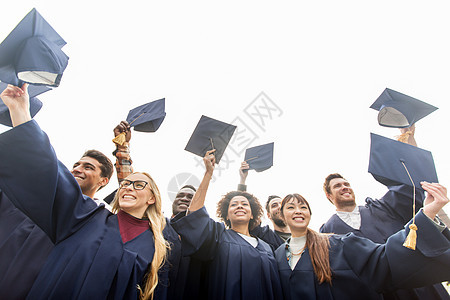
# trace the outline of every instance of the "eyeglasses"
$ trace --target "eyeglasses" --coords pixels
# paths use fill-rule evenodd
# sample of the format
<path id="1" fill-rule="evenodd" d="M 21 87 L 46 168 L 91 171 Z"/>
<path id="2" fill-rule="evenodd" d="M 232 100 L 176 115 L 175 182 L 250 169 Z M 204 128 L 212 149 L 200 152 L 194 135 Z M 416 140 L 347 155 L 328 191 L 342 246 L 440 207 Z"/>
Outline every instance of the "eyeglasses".
<path id="1" fill-rule="evenodd" d="M 124 188 L 129 186 L 132 185 L 135 190 L 142 190 L 147 186 L 148 182 L 141 180 L 132 181 L 124 179 L 120 184 L 120 188 Z"/>

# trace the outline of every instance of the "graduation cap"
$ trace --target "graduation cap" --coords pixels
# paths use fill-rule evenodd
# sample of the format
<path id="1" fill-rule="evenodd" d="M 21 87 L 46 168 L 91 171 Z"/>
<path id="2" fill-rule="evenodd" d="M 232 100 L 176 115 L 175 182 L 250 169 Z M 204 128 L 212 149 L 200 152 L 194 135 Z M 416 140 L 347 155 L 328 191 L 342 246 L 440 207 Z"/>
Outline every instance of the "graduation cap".
<path id="1" fill-rule="evenodd" d="M 415 250 L 417 234 L 416 236 L 417 227 L 415 224 L 415 198 L 416 188 L 423 190 L 420 183 L 421 181 L 438 182 L 437 176 L 433 159 L 431 152 L 418 148 L 414 146 L 387 138 L 371 133 L 371 144 L 369 166 L 369 171 L 376 180 L 388 186 L 395 185 L 405 184 L 412 187 L 412 203 L 413 222 L 409 225 L 410 231 L 403 246 Z"/>
<path id="2" fill-rule="evenodd" d="M 370 107 L 379 111 L 378 120 L 379 125 L 387 127 L 402 128 L 409 127 L 419 120 L 436 110 L 438 108 L 419 100 L 396 91 L 386 88 L 383 92 Z"/>
<path id="3" fill-rule="evenodd" d="M 249 165 L 249 169 L 253 169 L 258 172 L 261 172 L 270 168 L 273 164 L 273 156 L 274 142 L 266 144 L 257 146 L 246 149 L 245 156 L 245 160 Z"/>
<path id="4" fill-rule="evenodd" d="M 387 186 L 405 184 L 413 187 L 413 185 L 408 175 L 409 172 L 416 188 L 421 188 L 420 181 L 438 182 L 433 158 L 431 152 L 420 148 L 371 133 L 371 142 L 369 166 L 369 171 L 377 181 Z M 407 173 L 405 167 L 409 171 Z"/>
<path id="5" fill-rule="evenodd" d="M 130 110 L 126 119 L 131 128 L 133 126 L 135 131 L 146 132 L 156 132 L 159 128 L 163 121 L 166 115 L 165 108 L 165 98 L 163 98 L 158 100 L 147 103 Z M 125 132 L 123 132 L 116 137 L 112 140 L 117 144 L 122 145 L 125 141 Z"/>
<path id="6" fill-rule="evenodd" d="M 60 82 L 63 72 L 67 66 L 68 62 L 68 56 L 61 49 L 66 43 L 62 38 L 46 21 L 37 11 L 34 7 L 5 39 L 0 45 L 0 81 L 17 86 L 21 86 L 25 82 L 36 85 L 58 86 Z"/>
<path id="7" fill-rule="evenodd" d="M 107 204 L 111 204 L 112 200 L 113 201 L 117 191 L 119 190 L 117 189 L 115 190 L 103 199 L 103 202 L 104 200 Z"/>
<path id="8" fill-rule="evenodd" d="M 202 115 L 187 144 L 185 150 L 200 156 L 203 157 L 208 150 L 217 149 L 214 153 L 216 162 L 218 164 L 237 126 L 225 123 L 206 116 Z"/>
<path id="9" fill-rule="evenodd" d="M 42 107 L 42 102 L 35 96 L 37 96 L 51 89 L 51 88 L 44 86 L 28 86 L 28 92 L 30 99 L 30 111 L 31 117 L 34 117 L 39 111 Z M 0 100 L 0 124 L 11 127 L 13 127 L 8 107 Z M 0 91 L 2 91 L 7 87 L 7 83 L 0 82 Z"/>

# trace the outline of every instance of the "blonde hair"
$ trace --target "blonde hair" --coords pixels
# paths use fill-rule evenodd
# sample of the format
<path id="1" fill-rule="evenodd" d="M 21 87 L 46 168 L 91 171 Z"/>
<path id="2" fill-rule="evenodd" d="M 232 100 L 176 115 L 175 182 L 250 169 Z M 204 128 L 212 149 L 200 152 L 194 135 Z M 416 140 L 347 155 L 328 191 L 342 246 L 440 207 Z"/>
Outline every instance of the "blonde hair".
<path id="1" fill-rule="evenodd" d="M 158 270 L 164 265 L 167 255 L 167 253 L 170 247 L 167 241 L 165 240 L 162 232 L 166 225 L 166 221 L 162 212 L 162 204 L 160 192 L 156 184 L 150 175 L 145 172 L 135 172 L 130 175 L 137 174 L 142 174 L 149 178 L 149 186 L 155 198 L 155 202 L 146 208 L 145 215 L 149 220 L 149 226 L 153 233 L 155 246 L 154 253 L 150 268 L 144 277 L 145 281 L 144 290 L 138 285 L 138 287 L 140 294 L 139 298 L 142 300 L 153 299 L 155 289 L 158 283 Z M 118 198 L 118 193 L 117 191 L 112 204 L 112 209 L 113 213 L 117 213 L 120 208 Z"/>

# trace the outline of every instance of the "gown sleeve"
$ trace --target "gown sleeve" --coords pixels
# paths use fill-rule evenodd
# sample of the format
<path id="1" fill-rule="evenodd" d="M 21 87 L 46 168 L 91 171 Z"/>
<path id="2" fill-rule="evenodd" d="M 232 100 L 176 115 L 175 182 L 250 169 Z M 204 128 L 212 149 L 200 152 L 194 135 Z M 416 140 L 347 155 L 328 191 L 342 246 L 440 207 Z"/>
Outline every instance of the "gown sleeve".
<path id="1" fill-rule="evenodd" d="M 412 187 L 403 184 L 403 185 L 392 186 L 388 186 L 388 192 L 380 199 L 375 201 L 369 198 L 365 199 L 367 203 L 373 202 L 371 203 L 376 206 L 381 206 L 383 210 L 394 218 L 400 220 L 404 225 L 412 218 L 413 214 L 412 207 L 413 191 L 414 191 Z M 424 191 L 416 188 L 415 193 L 416 211 L 413 213 L 417 213 L 419 209 L 423 207 L 423 203 L 425 196 Z"/>
<path id="2" fill-rule="evenodd" d="M 18 208 L 42 229 L 54 243 L 60 241 L 74 232 L 98 209 L 94 201 L 83 195 L 78 184 L 72 175 L 62 163 L 58 160 L 46 134 L 40 128 L 35 121 L 31 120 L 12 129 L 0 135 L 0 189 L 4 191 L 13 203 Z"/>
<path id="3" fill-rule="evenodd" d="M 198 259 L 203 261 L 212 260 L 216 253 L 219 246 L 221 236 L 225 230 L 224 224 L 216 222 L 209 217 L 205 207 L 188 214 L 186 217 L 181 213 L 171 220 L 171 224 L 181 237 L 183 253 L 186 256 L 193 256 Z"/>
<path id="4" fill-rule="evenodd" d="M 357 237 L 351 233 L 342 238 L 344 256 L 355 274 L 369 285 L 374 287 L 378 292 L 383 292 L 398 289 L 408 289 L 432 284 L 444 281 L 450 278 L 450 242 L 446 235 L 440 232 L 428 217 L 421 210 L 417 215 L 415 221 L 418 228 L 416 250 L 411 250 L 402 245 L 409 231 L 408 227 L 404 230 L 400 231 L 389 238 L 385 244 L 376 244 L 367 239 Z"/>

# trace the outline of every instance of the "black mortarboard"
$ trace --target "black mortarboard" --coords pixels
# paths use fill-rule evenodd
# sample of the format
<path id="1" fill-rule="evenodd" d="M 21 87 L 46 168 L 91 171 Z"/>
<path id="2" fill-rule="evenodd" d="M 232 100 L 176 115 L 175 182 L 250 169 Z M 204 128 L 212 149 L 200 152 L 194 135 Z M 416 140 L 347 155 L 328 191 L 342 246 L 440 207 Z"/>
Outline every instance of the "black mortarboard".
<path id="1" fill-rule="evenodd" d="M 414 146 L 387 138 L 373 133 L 371 133 L 371 144 L 369 166 L 369 171 L 377 181 L 387 186 L 405 184 L 412 187 L 408 172 L 414 183 L 415 187 L 421 189 L 420 181 L 434 182 L 438 182 L 432 153 Z"/>
<path id="2" fill-rule="evenodd" d="M 154 132 L 158 130 L 164 119 L 166 115 L 165 108 L 165 98 L 164 98 L 142 105 L 130 110 L 126 120 L 134 130 L 144 132 Z"/>
<path id="3" fill-rule="evenodd" d="M 34 117 L 41 108 L 43 104 L 36 96 L 37 96 L 51 89 L 51 88 L 44 86 L 28 86 L 28 92 L 30 99 L 30 111 L 31 117 Z M 8 107 L 0 100 L 0 124 L 7 126 L 12 127 L 12 123 Z M 2 91 L 7 87 L 7 83 L 0 82 L 0 91 Z"/>
<path id="4" fill-rule="evenodd" d="M 130 127 L 134 127 L 134 131 L 147 132 L 156 132 L 162 123 L 166 115 L 165 108 L 165 98 L 161 98 L 163 99 L 156 100 L 137 107 L 129 111 L 128 115 L 126 120 L 130 126 Z M 113 142 L 119 145 L 123 145 L 126 139 L 125 136 L 127 132 L 122 132 L 113 139 Z"/>
<path id="5" fill-rule="evenodd" d="M 229 124 L 202 115 L 187 144 L 185 150 L 193 153 L 202 157 L 210 150 L 217 149 L 214 153 L 216 162 L 218 164 L 237 126 Z"/>
<path id="6" fill-rule="evenodd" d="M 62 38 L 46 21 L 37 11 L 34 7 L 5 39 L 0 45 L 0 81 L 17 86 L 21 86 L 25 82 L 38 85 L 58 86 L 60 82 L 62 75 L 68 63 L 68 57 L 61 49 L 66 43 Z"/>
<path id="7" fill-rule="evenodd" d="M 104 201 L 109 204 L 111 204 L 112 200 L 113 201 L 117 191 L 119 190 L 117 189 L 115 190 L 103 199 L 103 201 Z"/>
<path id="8" fill-rule="evenodd" d="M 261 172 L 270 168 L 273 164 L 273 156 L 274 142 L 266 144 L 257 146 L 246 149 L 245 156 L 245 160 L 249 165 L 249 169 L 253 169 L 258 172 Z"/>
<path id="9" fill-rule="evenodd" d="M 383 92 L 370 107 L 379 111 L 378 120 L 379 125 L 387 127 L 404 128 L 409 127 L 422 118 L 436 110 L 438 108 L 419 100 L 396 91 L 386 88 Z"/>

